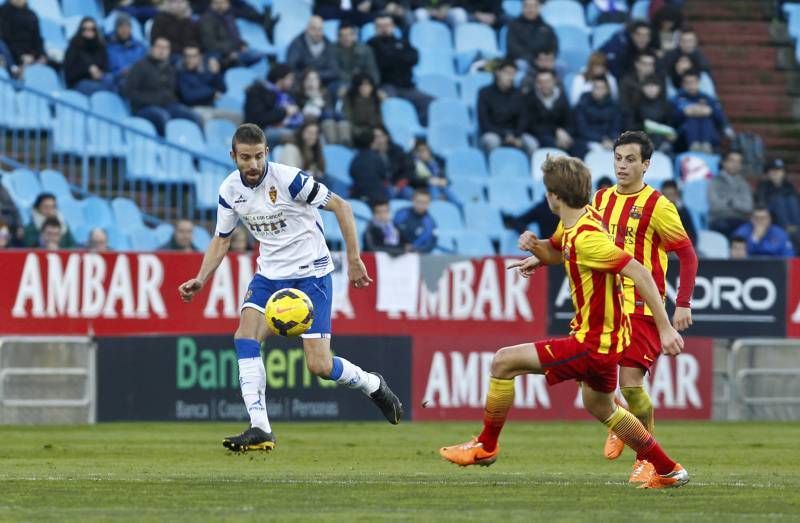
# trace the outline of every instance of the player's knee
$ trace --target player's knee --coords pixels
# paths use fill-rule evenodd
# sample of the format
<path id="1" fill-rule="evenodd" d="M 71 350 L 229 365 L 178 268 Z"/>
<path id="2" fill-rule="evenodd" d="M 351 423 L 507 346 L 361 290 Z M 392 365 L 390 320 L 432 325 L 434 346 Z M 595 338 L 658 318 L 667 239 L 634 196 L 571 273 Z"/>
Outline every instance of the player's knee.
<path id="1" fill-rule="evenodd" d="M 504 347 L 496 352 L 493 358 L 491 366 L 491 376 L 498 378 L 507 378 L 511 368 L 510 364 L 511 356 L 509 347 Z"/>
<path id="2" fill-rule="evenodd" d="M 307 359 L 307 368 L 311 374 L 325 378 L 327 378 L 330 376 L 332 369 L 332 359 L 328 358 L 317 358 L 313 359 Z"/>

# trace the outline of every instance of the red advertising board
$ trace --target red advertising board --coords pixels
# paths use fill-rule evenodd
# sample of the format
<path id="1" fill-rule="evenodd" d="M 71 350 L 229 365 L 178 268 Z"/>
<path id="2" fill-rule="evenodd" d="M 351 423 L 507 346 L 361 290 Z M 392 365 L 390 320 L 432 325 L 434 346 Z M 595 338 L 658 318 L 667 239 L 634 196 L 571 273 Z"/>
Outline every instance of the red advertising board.
<path id="1" fill-rule="evenodd" d="M 792 258 L 789 264 L 789 286 L 787 300 L 787 335 L 790 337 L 800 337 L 800 259 Z"/>
<path id="2" fill-rule="evenodd" d="M 537 337 L 520 326 L 519 331 L 499 336 L 467 337 L 426 336 L 415 339 L 412 358 L 412 399 L 414 420 L 481 420 L 483 415 L 483 402 L 487 391 L 490 366 L 494 352 L 503 346 L 533 341 Z M 659 419 L 709 419 L 711 415 L 713 373 L 713 356 L 711 338 L 687 338 L 684 352 L 676 358 L 661 357 L 652 375 L 648 375 L 647 382 Z M 515 405 L 510 414 L 510 419 L 532 420 L 591 419 L 583 409 L 575 382 L 565 382 L 549 388 L 541 374 L 516 377 Z"/>
<path id="3" fill-rule="evenodd" d="M 254 272 L 255 258 L 249 255 L 229 256 L 192 303 L 182 303 L 177 292 L 178 285 L 195 274 L 202 259 L 201 254 L 161 253 L 128 253 L 100 254 L 81 252 L 8 251 L 0 253 L 0 270 L 5 286 L 0 296 L 0 334 L 85 334 L 99 336 L 149 334 L 228 334 L 235 330 L 242 301 Z M 334 333 L 373 335 L 458 334 L 494 336 L 516 328 L 521 322 L 536 335 L 545 334 L 547 326 L 546 278 L 543 270 L 530 279 L 520 278 L 516 271 L 506 271 L 507 260 L 498 257 L 472 260 L 453 257 L 421 257 L 416 255 L 394 258 L 365 255 L 364 260 L 376 283 L 365 290 L 348 288 L 345 274 L 334 272 Z"/>

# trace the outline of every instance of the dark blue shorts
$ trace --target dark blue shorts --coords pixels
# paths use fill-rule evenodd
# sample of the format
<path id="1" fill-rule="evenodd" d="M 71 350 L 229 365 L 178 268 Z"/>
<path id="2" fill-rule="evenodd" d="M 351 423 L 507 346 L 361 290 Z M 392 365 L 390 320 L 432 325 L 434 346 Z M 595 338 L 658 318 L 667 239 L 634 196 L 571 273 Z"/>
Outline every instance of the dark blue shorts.
<path id="1" fill-rule="evenodd" d="M 271 280 L 257 273 L 250 284 L 242 308 L 253 308 L 263 313 L 268 299 L 273 293 L 281 289 L 294 288 L 304 292 L 310 299 L 314 308 L 314 319 L 311 327 L 300 337 L 315 338 L 331 337 L 332 277 L 328 274 L 320 278 L 310 277 L 291 280 Z"/>

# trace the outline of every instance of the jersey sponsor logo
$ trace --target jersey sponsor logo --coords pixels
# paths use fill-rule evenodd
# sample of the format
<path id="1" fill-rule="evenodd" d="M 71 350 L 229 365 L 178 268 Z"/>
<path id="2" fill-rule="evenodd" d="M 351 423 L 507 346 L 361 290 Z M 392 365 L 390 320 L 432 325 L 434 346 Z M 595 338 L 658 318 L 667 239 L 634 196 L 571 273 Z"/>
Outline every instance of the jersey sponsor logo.
<path id="1" fill-rule="evenodd" d="M 275 186 L 270 186 L 269 191 L 269 197 L 273 205 L 276 203 L 277 195 L 277 190 Z"/>

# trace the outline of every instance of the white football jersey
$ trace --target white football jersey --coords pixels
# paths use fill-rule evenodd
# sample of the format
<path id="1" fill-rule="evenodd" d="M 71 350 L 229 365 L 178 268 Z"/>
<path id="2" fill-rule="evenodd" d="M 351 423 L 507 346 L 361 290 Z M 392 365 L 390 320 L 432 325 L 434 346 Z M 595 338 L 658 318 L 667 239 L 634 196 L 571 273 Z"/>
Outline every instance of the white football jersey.
<path id="1" fill-rule="evenodd" d="M 313 177 L 296 168 L 268 161 L 266 175 L 257 187 L 251 188 L 243 183 L 238 169 L 234 171 L 221 183 L 215 235 L 226 237 L 232 233 L 240 219 L 260 245 L 257 272 L 268 279 L 281 280 L 309 277 L 321 277 L 333 271 L 334 266 L 325 241 L 322 220 L 318 210 L 329 202 L 332 194 L 326 186 L 315 181 Z"/>

